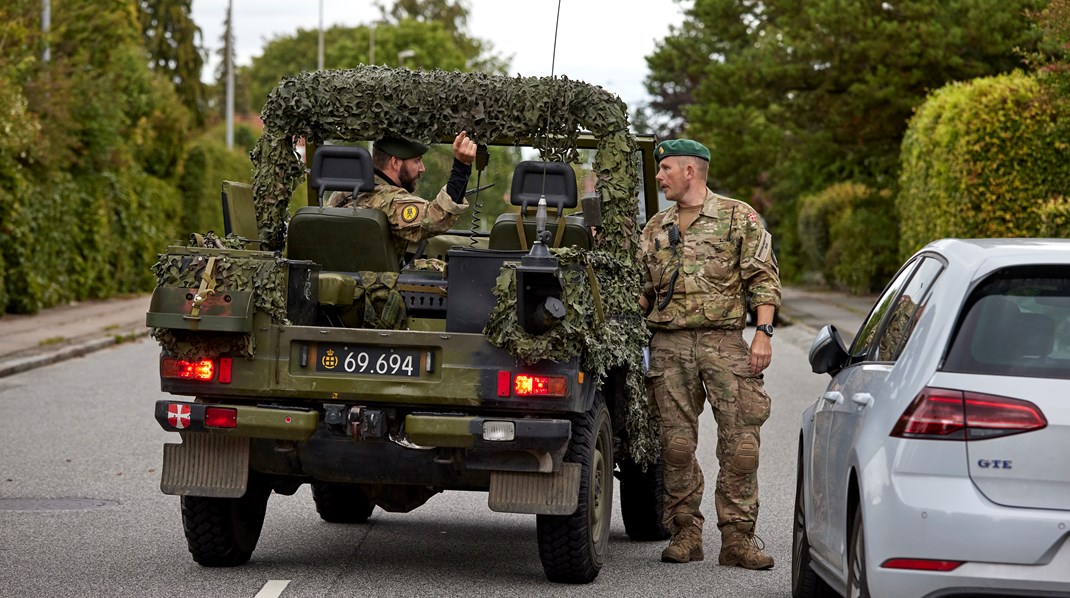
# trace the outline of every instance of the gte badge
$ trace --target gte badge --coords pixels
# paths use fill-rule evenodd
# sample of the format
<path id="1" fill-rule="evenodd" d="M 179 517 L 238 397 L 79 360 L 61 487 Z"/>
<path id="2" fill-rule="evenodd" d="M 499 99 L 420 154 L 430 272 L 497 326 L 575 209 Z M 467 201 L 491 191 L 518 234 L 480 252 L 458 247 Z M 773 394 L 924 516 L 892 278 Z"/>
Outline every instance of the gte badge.
<path id="1" fill-rule="evenodd" d="M 989 469 L 1012 469 L 1012 461 L 1008 460 L 998 460 L 980 459 L 977 463 L 979 467 Z"/>

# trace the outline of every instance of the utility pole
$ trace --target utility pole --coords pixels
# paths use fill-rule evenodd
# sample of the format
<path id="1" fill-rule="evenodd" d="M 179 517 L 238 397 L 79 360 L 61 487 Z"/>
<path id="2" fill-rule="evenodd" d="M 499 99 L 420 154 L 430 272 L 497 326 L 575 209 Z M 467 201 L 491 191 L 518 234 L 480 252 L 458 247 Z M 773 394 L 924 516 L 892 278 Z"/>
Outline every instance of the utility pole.
<path id="1" fill-rule="evenodd" d="M 319 24 L 318 47 L 318 55 L 317 70 L 324 70 L 324 39 L 323 16 L 323 0 L 320 0 L 319 5 Z"/>
<path id="2" fill-rule="evenodd" d="M 49 40 L 50 26 L 50 0 L 42 0 L 42 30 L 44 41 L 44 48 L 42 56 L 43 63 L 48 64 L 50 61 L 50 44 Z"/>
<path id="3" fill-rule="evenodd" d="M 226 141 L 227 148 L 232 150 L 234 143 L 234 85 L 233 42 L 232 0 L 228 0 L 226 25 L 225 38 L 226 36 L 225 47 L 226 93 L 225 105 Z"/>

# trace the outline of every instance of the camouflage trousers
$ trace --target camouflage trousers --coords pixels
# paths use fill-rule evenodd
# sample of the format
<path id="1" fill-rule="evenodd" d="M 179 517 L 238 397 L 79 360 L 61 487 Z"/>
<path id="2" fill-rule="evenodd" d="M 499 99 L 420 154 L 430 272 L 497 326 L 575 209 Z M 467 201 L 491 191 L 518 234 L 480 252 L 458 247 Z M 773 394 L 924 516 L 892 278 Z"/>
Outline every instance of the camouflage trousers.
<path id="1" fill-rule="evenodd" d="M 749 365 L 749 349 L 739 330 L 675 330 L 655 332 L 650 343 L 650 368 L 647 374 L 648 387 L 652 392 L 658 412 L 664 461 L 665 524 L 673 533 L 673 517 L 678 514 L 692 514 L 700 526 L 704 521 L 700 506 L 704 490 L 704 478 L 696 456 L 700 415 L 707 399 L 711 404 L 717 425 L 717 455 L 719 466 L 715 494 L 715 504 L 719 525 L 756 521 L 759 509 L 757 475 L 759 461 L 760 427 L 770 415 L 770 400 L 765 391 L 761 374 L 751 375 Z"/>

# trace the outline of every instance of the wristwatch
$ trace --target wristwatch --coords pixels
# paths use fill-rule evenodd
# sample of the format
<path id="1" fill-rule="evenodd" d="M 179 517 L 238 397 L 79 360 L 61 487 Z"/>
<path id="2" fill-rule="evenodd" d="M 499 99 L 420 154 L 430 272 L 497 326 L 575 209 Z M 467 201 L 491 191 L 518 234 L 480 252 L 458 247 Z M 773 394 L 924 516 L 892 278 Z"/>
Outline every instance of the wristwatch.
<path id="1" fill-rule="evenodd" d="M 764 332 L 767 336 L 772 337 L 774 332 L 774 327 L 770 324 L 765 324 L 763 325 L 757 325 L 756 330 Z"/>

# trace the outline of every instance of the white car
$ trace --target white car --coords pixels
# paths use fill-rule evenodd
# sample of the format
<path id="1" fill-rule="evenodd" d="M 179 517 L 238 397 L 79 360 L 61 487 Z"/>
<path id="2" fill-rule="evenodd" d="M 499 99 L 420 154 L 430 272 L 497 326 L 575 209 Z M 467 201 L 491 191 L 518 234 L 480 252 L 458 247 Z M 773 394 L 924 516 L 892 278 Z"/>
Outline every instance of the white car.
<path id="1" fill-rule="evenodd" d="M 822 328 L 809 351 L 812 371 L 833 376 L 825 392 L 802 414 L 793 541 L 792 585 L 794 598 L 843 595 L 855 597 L 1070 596 L 1070 240 L 990 239 L 986 240 L 943 240 L 931 243 L 908 260 L 881 295 L 847 350 L 834 326 Z"/>

